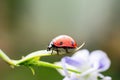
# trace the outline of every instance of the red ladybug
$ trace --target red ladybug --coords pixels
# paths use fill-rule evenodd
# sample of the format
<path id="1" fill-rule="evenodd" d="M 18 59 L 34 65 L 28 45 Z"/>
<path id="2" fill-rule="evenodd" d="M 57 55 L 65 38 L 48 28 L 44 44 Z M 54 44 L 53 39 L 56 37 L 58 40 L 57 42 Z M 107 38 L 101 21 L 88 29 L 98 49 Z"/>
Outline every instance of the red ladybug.
<path id="1" fill-rule="evenodd" d="M 55 37 L 50 43 L 47 48 L 47 52 L 48 51 L 52 50 L 52 54 L 54 49 L 55 50 L 55 52 L 56 50 L 58 55 L 61 50 L 59 49 L 63 49 L 67 52 L 65 53 L 69 53 L 68 50 L 69 49 L 76 49 L 77 47 L 77 45 L 74 39 L 67 35 L 62 35 Z"/>

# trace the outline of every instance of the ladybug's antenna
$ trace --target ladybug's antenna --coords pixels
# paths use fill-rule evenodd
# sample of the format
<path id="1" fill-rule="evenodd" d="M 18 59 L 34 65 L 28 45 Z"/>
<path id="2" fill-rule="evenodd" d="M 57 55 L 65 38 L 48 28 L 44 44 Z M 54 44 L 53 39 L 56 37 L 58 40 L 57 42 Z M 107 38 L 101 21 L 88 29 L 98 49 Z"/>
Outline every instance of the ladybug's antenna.
<path id="1" fill-rule="evenodd" d="M 77 49 L 76 47 L 75 52 L 81 49 L 85 44 L 85 42 L 83 42 L 82 45 L 80 45 Z"/>

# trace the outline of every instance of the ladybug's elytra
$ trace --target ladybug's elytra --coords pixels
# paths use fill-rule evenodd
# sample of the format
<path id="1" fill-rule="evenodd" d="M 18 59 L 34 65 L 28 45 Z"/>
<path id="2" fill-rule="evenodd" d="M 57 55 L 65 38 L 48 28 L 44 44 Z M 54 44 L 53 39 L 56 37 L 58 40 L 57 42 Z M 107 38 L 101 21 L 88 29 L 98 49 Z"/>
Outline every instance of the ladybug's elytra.
<path id="1" fill-rule="evenodd" d="M 52 50 L 52 54 L 54 49 L 56 52 L 57 50 L 57 54 L 59 54 L 60 50 L 58 49 L 63 49 L 67 52 L 65 53 L 69 53 L 68 50 L 69 49 L 76 49 L 77 47 L 77 45 L 74 39 L 67 35 L 62 35 L 55 37 L 50 43 L 47 48 L 47 52 L 48 51 Z"/>

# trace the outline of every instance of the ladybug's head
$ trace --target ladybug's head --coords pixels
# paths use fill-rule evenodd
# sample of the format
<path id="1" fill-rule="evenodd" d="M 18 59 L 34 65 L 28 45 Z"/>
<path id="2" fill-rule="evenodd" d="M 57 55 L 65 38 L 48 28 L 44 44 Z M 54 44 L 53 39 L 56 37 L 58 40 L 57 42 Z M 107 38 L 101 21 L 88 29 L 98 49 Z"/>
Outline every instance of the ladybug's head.
<path id="1" fill-rule="evenodd" d="M 50 51 L 51 50 L 53 46 L 53 42 L 50 42 L 50 43 L 47 48 L 47 51 Z"/>

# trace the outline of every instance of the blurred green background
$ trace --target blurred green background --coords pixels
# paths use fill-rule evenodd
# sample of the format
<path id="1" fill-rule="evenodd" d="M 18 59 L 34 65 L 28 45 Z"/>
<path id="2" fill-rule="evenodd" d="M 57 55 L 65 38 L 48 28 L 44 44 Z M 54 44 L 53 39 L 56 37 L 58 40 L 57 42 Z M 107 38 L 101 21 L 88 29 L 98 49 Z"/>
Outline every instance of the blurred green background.
<path id="1" fill-rule="evenodd" d="M 118 0 L 0 0 L 0 49 L 2 49 L 10 58 L 15 59 L 20 59 L 21 57 L 26 55 L 34 51 L 45 49 L 51 40 L 55 37 L 62 34 L 66 34 L 74 38 L 78 44 L 79 45 L 84 41 L 86 42 L 85 46 L 82 48 L 86 48 L 90 50 L 90 51 L 98 49 L 105 50 L 103 51 L 107 52 L 112 62 L 112 64 L 109 70 L 103 73 L 106 75 L 108 75 L 112 76 L 113 80 L 119 80 L 120 68 L 120 62 L 119 64 L 120 58 L 120 1 Z M 62 80 L 63 77 L 54 69 L 42 67 L 34 67 L 37 74 L 33 76 L 31 71 L 28 68 L 24 67 L 18 67 L 13 69 L 1 59 L 0 60 L 0 80 Z M 47 61 L 52 63 L 53 62 L 58 61 L 60 60 L 62 56 L 52 56 L 50 57 L 43 57 L 42 60 Z"/>

